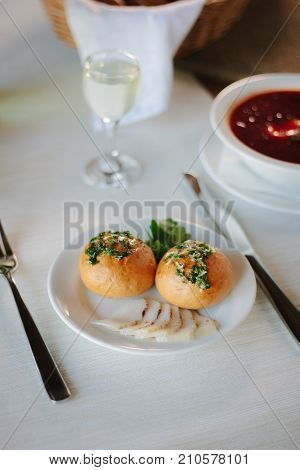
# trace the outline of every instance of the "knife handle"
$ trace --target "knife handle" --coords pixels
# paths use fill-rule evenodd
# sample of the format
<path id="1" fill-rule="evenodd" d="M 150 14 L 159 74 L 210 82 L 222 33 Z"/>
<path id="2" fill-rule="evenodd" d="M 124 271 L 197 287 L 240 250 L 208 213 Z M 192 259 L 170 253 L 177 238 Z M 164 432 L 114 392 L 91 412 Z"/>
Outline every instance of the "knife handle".
<path id="1" fill-rule="evenodd" d="M 264 288 L 284 321 L 298 341 L 300 343 L 300 314 L 299 310 L 295 307 L 278 286 L 255 257 L 251 255 L 246 255 L 246 259 L 247 258 L 263 288 Z"/>

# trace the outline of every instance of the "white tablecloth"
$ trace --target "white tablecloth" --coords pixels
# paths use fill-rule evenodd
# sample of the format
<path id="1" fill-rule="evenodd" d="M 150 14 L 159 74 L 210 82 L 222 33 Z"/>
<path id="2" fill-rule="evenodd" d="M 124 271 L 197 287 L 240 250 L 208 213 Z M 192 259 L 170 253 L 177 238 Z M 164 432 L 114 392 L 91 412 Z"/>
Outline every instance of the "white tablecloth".
<path id="1" fill-rule="evenodd" d="M 170 111 L 158 118 L 120 130 L 119 147 L 136 155 L 143 164 L 143 173 L 137 184 L 131 187 L 129 195 L 116 191 L 109 193 L 86 186 L 82 180 L 82 167 L 96 153 L 89 139 L 28 46 L 4 11 L 0 9 L 2 37 L 0 52 L 2 67 L 0 82 L 0 121 L 1 143 L 0 188 L 0 214 L 10 240 L 18 255 L 20 264 L 16 280 L 41 332 L 57 360 L 64 357 L 62 369 L 72 391 L 72 398 L 55 406 L 49 400 L 44 391 L 36 398 L 40 388 L 39 377 L 9 289 L 4 280 L 0 280 L 0 404 L 0 446 L 10 449 L 159 448 L 203 449 L 254 448 L 293 449 L 300 444 L 299 393 L 300 383 L 298 347 L 267 300 L 260 290 L 253 310 L 245 322 L 228 336 L 231 348 L 223 341 L 187 354 L 162 357 L 131 356 L 105 349 L 76 336 L 53 312 L 47 296 L 46 282 L 48 267 L 63 243 L 63 201 L 79 200 L 86 205 L 88 201 L 162 198 L 189 201 L 193 196 L 184 183 L 172 194 L 184 168 L 188 167 L 196 153 L 201 130 L 207 121 L 207 111 L 211 98 L 195 80 L 184 76 L 177 77 Z M 238 202 L 237 212 L 262 258 L 276 280 L 295 304 L 300 306 L 299 274 L 300 252 L 300 221 L 294 217 L 264 210 Z M 32 0 L 23 4 L 11 0 L 4 2 L 14 19 L 66 97 L 83 121 L 88 125 L 89 112 L 81 94 L 79 62 L 76 53 L 53 38 L 39 2 Z"/>

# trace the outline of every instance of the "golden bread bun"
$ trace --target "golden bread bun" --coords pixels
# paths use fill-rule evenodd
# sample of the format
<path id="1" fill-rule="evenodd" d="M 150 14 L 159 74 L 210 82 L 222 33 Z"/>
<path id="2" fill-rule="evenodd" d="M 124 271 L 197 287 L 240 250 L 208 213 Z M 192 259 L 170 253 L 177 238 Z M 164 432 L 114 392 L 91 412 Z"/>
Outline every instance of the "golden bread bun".
<path id="1" fill-rule="evenodd" d="M 103 232 L 89 242 L 82 251 L 80 258 L 80 274 L 82 281 L 87 288 L 99 295 L 111 298 L 119 298 L 132 297 L 141 294 L 152 286 L 154 282 L 156 266 L 155 258 L 151 249 L 139 239 L 132 236 L 127 232 Z M 98 253 L 97 250 L 98 246 L 102 247 Z M 96 255 L 94 248 L 96 248 Z"/>
<path id="2" fill-rule="evenodd" d="M 214 249 L 206 244 L 191 241 L 187 241 L 171 249 L 164 255 L 157 268 L 155 281 L 157 289 L 164 298 L 170 303 L 177 305 L 178 307 L 190 309 L 200 309 L 214 304 L 220 301 L 226 297 L 232 288 L 234 283 L 234 275 L 231 263 L 227 257 L 221 252 Z M 192 266 L 196 266 L 196 270 L 200 267 L 200 271 L 196 271 L 200 275 L 196 281 L 195 279 L 195 268 Z M 199 257 L 199 253 L 203 253 L 204 246 L 204 257 Z M 204 270 L 204 278 L 202 275 Z"/>

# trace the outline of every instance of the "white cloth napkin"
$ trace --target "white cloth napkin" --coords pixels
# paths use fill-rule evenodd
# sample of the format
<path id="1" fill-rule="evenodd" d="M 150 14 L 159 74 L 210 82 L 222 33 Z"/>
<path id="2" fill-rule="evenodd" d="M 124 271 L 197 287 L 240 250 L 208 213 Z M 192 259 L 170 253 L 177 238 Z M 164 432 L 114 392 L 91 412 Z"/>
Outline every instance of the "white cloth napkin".
<path id="1" fill-rule="evenodd" d="M 79 51 L 80 57 L 82 61 L 93 52 L 103 49 L 120 49 L 128 51 L 139 58 L 141 70 L 141 81 L 138 98 L 135 106 L 124 118 L 123 122 L 132 122 L 144 119 L 161 113 L 167 109 L 172 88 L 173 74 L 173 58 L 179 46 L 194 24 L 202 9 L 204 0 L 183 0 L 156 7 L 118 7 L 108 5 L 90 0 L 66 0 L 66 13 L 68 22 Z"/>

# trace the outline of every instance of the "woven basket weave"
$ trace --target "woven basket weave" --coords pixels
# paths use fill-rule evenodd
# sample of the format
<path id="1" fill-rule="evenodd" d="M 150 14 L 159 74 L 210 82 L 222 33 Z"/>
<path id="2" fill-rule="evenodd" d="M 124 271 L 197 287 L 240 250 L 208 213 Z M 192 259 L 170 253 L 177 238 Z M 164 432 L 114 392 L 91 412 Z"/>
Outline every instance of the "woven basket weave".
<path id="1" fill-rule="evenodd" d="M 194 26 L 182 44 L 177 53 L 177 57 L 182 57 L 193 53 L 219 38 L 231 27 L 233 23 L 239 19 L 250 0 L 206 0 L 203 9 Z M 74 40 L 66 19 L 64 7 L 64 0 L 42 0 L 43 3 L 57 37 L 72 47 L 76 47 Z M 169 2 L 162 0 L 147 0 L 148 6 L 163 4 Z M 102 0 L 102 3 L 112 4 L 111 0 Z"/>

